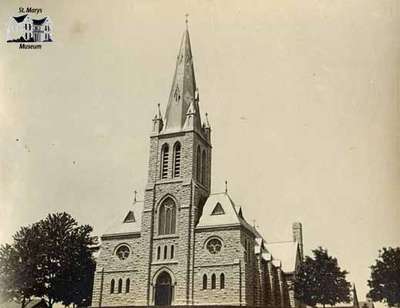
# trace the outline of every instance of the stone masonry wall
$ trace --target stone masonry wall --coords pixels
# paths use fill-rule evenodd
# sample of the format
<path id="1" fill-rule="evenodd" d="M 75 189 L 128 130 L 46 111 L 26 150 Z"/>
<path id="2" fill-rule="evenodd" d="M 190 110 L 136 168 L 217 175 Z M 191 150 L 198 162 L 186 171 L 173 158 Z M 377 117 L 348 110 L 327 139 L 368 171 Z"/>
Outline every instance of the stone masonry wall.
<path id="1" fill-rule="evenodd" d="M 141 251 L 141 239 L 137 236 L 131 236 L 129 237 L 118 237 L 102 240 L 102 244 L 99 256 L 97 260 L 92 303 L 92 307 L 104 306 L 108 306 L 141 304 L 142 302 L 137 300 L 143 296 L 140 286 L 141 282 L 140 274 L 142 269 L 139 265 L 143 258 Z M 124 260 L 120 260 L 115 254 L 116 249 L 122 244 L 127 245 L 130 249 L 130 254 L 128 258 Z M 118 293 L 118 280 L 122 278 L 122 292 Z M 126 292 L 126 281 L 129 277 L 130 282 L 129 293 Z M 111 293 L 111 280 L 114 279 L 115 283 L 114 293 Z"/>
<path id="2" fill-rule="evenodd" d="M 212 230 L 196 230 L 195 239 L 195 252 L 194 275 L 194 304 L 216 304 L 239 305 L 241 301 L 241 297 L 240 286 L 243 282 L 241 280 L 240 268 L 243 261 L 243 248 L 240 242 L 240 234 L 241 232 L 239 228 L 227 230 L 210 229 Z M 218 237 L 223 243 L 223 247 L 220 253 L 216 254 L 211 254 L 205 247 L 207 241 L 213 237 Z M 220 289 L 220 276 L 222 272 L 225 276 L 225 289 Z M 216 288 L 211 290 L 211 278 L 212 274 L 216 274 Z M 207 289 L 203 289 L 203 275 L 207 274 Z"/>

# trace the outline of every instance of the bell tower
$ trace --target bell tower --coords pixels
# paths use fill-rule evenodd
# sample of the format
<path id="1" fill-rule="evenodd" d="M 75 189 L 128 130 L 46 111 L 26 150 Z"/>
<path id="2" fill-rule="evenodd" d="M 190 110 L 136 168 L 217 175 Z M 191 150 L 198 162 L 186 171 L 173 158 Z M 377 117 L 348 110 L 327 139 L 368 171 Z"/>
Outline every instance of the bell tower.
<path id="1" fill-rule="evenodd" d="M 147 185 L 145 190 L 144 207 L 142 222 L 142 237 L 143 253 L 148 255 L 144 257 L 144 262 L 148 262 L 147 283 L 147 305 L 155 305 L 162 297 L 160 292 L 169 292 L 170 304 L 179 305 L 191 304 L 193 299 L 193 291 L 194 229 L 202 212 L 202 208 L 210 193 L 211 177 L 211 129 L 206 116 L 203 123 L 201 119 L 199 104 L 199 93 L 196 85 L 192 53 L 188 28 L 187 24 L 181 41 L 171 88 L 165 113 L 163 114 L 159 107 L 153 119 L 153 126 L 150 138 L 150 153 Z M 165 275 L 167 272 L 174 284 L 169 289 L 158 287 L 157 283 L 159 275 Z"/>

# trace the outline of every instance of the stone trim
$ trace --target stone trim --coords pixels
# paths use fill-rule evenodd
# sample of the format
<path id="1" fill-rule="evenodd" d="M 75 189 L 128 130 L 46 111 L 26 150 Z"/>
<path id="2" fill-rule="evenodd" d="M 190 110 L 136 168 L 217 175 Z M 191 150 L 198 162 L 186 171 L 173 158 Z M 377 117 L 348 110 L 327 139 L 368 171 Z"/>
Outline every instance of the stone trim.
<path id="1" fill-rule="evenodd" d="M 153 240 L 170 239 L 178 239 L 179 237 L 178 233 L 176 232 L 175 234 L 171 234 L 159 235 L 155 235 L 153 238 Z"/>
<path id="2" fill-rule="evenodd" d="M 195 266 L 196 269 L 203 268 L 207 268 L 222 267 L 226 267 L 239 266 L 240 263 L 238 262 L 236 263 L 232 262 L 234 263 L 217 264 L 201 265 Z"/>
<path id="3" fill-rule="evenodd" d="M 242 226 L 241 225 L 240 223 L 236 223 L 234 224 L 217 225 L 203 226 L 197 227 L 195 228 L 196 232 L 200 232 L 213 231 L 217 229 L 220 230 L 227 230 L 238 229 Z"/>
<path id="4" fill-rule="evenodd" d="M 183 136 L 188 133 L 191 132 L 195 133 L 198 136 L 211 148 L 212 148 L 210 141 L 196 130 L 185 130 L 183 129 L 178 131 L 164 132 L 164 134 L 161 130 L 161 132 L 157 134 L 158 133 L 151 134 L 150 138 L 154 138 L 157 137 L 160 139 L 168 138 L 172 137 Z"/>
<path id="5" fill-rule="evenodd" d="M 153 260 L 152 265 L 167 265 L 176 264 L 180 263 L 176 260 L 164 260 L 160 261 L 154 261 Z"/>
<path id="6" fill-rule="evenodd" d="M 102 240 L 117 239 L 137 238 L 141 236 L 141 232 L 128 232 L 128 233 L 110 234 L 105 234 L 101 236 L 101 238 Z"/>

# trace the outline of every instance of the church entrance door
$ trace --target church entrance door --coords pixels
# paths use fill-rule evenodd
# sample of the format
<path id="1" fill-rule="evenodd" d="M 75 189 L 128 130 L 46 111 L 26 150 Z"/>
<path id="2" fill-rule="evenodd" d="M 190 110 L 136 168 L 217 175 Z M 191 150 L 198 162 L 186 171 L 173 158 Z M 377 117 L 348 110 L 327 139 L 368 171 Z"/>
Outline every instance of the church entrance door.
<path id="1" fill-rule="evenodd" d="M 172 299 L 172 288 L 171 277 L 168 273 L 164 271 L 158 276 L 156 281 L 155 300 L 155 305 L 162 306 L 167 305 L 171 305 Z"/>

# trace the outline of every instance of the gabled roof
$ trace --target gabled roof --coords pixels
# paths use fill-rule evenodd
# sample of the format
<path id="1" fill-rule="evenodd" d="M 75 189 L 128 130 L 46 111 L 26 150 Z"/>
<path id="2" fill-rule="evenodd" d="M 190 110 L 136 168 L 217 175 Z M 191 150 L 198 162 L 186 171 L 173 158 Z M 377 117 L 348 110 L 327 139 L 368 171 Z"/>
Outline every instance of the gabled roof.
<path id="1" fill-rule="evenodd" d="M 247 223 L 243 217 L 242 212 L 239 206 L 236 206 L 232 200 L 226 192 L 221 193 L 210 194 L 203 208 L 202 215 L 196 228 L 207 227 L 215 227 L 227 225 L 242 225 L 255 234 L 254 228 Z M 213 213 L 217 206 L 219 214 L 217 215 Z M 221 208 L 222 210 L 225 213 L 221 213 Z"/>
<path id="2" fill-rule="evenodd" d="M 33 25 L 41 25 L 46 21 L 47 17 L 45 17 L 45 18 L 37 20 L 38 19 L 32 19 L 33 23 Z"/>
<path id="3" fill-rule="evenodd" d="M 282 266 L 282 270 L 286 273 L 291 273 L 295 272 L 298 259 L 298 243 L 291 241 L 288 242 L 264 243 L 265 249 L 271 254 L 273 258 L 281 261 Z"/>
<path id="4" fill-rule="evenodd" d="M 17 22 L 18 23 L 23 22 L 27 15 L 28 17 L 28 14 L 27 14 L 23 15 L 17 17 L 13 17 Z"/>
<path id="5" fill-rule="evenodd" d="M 126 211 L 124 215 L 117 218 L 110 226 L 102 236 L 122 234 L 135 233 L 141 233 L 141 221 L 143 209 L 143 201 L 136 201 L 130 209 Z"/>

